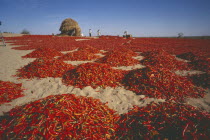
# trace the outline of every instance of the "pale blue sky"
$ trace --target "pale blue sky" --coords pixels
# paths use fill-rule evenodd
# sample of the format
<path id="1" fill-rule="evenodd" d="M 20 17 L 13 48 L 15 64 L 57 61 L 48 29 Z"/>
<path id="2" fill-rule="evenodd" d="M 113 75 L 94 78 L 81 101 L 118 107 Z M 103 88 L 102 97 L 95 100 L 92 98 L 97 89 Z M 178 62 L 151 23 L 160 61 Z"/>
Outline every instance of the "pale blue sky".
<path id="1" fill-rule="evenodd" d="M 135 36 L 177 36 L 178 32 L 183 32 L 187 36 L 210 35 L 210 0 L 0 0 L 0 21 L 2 21 L 2 25 L 0 26 L 0 30 L 9 32 L 20 33 L 23 29 L 27 29 L 33 34 L 45 34 L 60 33 L 59 28 L 62 21 L 66 18 L 72 18 L 76 20 L 81 27 L 82 31 L 85 35 L 88 35 L 88 30 L 92 29 L 94 35 L 96 35 L 97 30 L 100 29 L 102 35 L 122 35 L 126 29 L 129 33 Z"/>

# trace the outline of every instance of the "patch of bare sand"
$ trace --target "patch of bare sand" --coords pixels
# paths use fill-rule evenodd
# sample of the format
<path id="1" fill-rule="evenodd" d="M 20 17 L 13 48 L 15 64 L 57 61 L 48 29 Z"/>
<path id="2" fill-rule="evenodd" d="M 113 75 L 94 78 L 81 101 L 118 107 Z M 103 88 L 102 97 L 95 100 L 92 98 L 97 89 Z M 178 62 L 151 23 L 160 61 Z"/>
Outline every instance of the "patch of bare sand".
<path id="1" fill-rule="evenodd" d="M 3 112 L 7 112 L 16 106 L 22 105 L 30 102 L 36 100 L 46 97 L 50 95 L 63 94 L 69 93 L 83 96 L 92 97 L 99 99 L 106 104 L 107 101 L 109 108 L 116 110 L 118 114 L 126 113 L 134 105 L 141 106 L 145 106 L 150 103 L 154 101 L 155 102 L 165 102 L 161 99 L 147 98 L 143 95 L 137 95 L 133 92 L 125 89 L 121 87 L 114 88 L 108 87 L 104 89 L 100 88 L 94 89 L 89 86 L 82 89 L 77 88 L 73 86 L 65 86 L 62 82 L 62 78 L 47 78 L 27 80 L 28 79 L 18 79 L 18 77 L 12 76 L 16 74 L 16 70 L 33 61 L 35 59 L 27 58 L 20 58 L 30 52 L 32 51 L 14 50 L 10 48 L 15 47 L 8 43 L 6 47 L 0 47 L 0 59 L 1 57 L 0 65 L 1 69 L 0 70 L 0 80 L 13 82 L 18 83 L 22 83 L 22 87 L 24 90 L 23 94 L 26 96 L 15 99 L 11 102 L 0 105 L 0 115 L 3 115 Z M 210 103 L 210 98 L 209 93 L 202 99 L 192 100 L 194 99 L 188 101 L 189 104 L 203 108 L 208 111 L 210 110 L 210 106 L 205 106 Z M 75 61 L 75 65 L 79 65 L 76 63 Z"/>
<path id="2" fill-rule="evenodd" d="M 14 37 L 23 36 L 25 34 L 21 34 L 9 33 L 2 33 L 3 37 Z"/>

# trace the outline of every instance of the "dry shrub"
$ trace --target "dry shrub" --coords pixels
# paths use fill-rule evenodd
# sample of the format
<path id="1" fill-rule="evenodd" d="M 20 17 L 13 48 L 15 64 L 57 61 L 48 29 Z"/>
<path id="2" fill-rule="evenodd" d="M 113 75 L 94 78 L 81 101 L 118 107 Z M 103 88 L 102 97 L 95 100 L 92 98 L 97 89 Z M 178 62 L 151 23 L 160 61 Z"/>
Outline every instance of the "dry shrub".
<path id="1" fill-rule="evenodd" d="M 77 36 L 81 36 L 81 29 L 76 21 L 70 18 L 68 18 L 64 20 L 61 25 L 59 30 L 61 31 L 61 34 L 68 35 Z M 73 33 L 74 31 L 75 29 L 75 33 Z"/>

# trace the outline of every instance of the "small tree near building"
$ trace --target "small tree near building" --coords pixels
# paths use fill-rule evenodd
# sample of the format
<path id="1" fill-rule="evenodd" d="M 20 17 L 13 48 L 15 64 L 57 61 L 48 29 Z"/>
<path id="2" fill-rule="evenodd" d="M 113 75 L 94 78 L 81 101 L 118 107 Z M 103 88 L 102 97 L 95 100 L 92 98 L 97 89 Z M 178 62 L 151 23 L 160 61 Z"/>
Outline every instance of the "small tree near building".
<path id="1" fill-rule="evenodd" d="M 184 36 L 185 35 L 181 32 L 182 33 L 178 33 L 178 38 L 180 38 Z"/>
<path id="2" fill-rule="evenodd" d="M 21 33 L 22 34 L 30 34 L 30 33 L 27 29 L 23 29 Z"/>

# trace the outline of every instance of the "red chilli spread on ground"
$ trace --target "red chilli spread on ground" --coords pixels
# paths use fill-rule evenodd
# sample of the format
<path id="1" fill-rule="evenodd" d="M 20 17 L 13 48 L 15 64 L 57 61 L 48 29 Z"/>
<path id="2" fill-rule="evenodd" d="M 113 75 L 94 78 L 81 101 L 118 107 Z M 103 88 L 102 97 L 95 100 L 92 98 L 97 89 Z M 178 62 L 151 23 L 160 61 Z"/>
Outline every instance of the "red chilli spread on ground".
<path id="1" fill-rule="evenodd" d="M 194 69 L 202 71 L 209 73 L 210 73 L 210 59 L 208 58 L 205 58 L 201 59 L 195 60 L 191 62 L 190 63 L 190 64 L 193 68 Z"/>
<path id="2" fill-rule="evenodd" d="M 78 140 L 82 139 L 91 140 L 101 140 L 112 139 L 118 126 L 119 125 L 115 123 L 119 120 L 119 115 L 115 114 L 115 111 L 111 109 L 105 104 L 101 103 L 99 99 L 94 99 L 90 97 L 75 96 L 74 94 L 65 94 L 61 95 L 52 95 L 47 97 L 30 103 L 25 105 L 16 107 L 4 115 L 4 117 L 0 123 L 0 139 L 35 139 L 44 140 L 53 139 L 51 140 L 60 139 L 74 139 Z"/>
<path id="3" fill-rule="evenodd" d="M 143 55 L 145 58 L 141 61 L 143 65 L 156 67 L 159 68 L 167 68 L 171 70 L 189 70 L 190 68 L 188 64 L 184 62 L 176 60 L 175 56 L 170 55 L 170 54 L 163 50 L 156 50 L 154 51 L 144 52 L 140 55 Z"/>
<path id="4" fill-rule="evenodd" d="M 193 54 L 195 53 L 189 52 L 188 53 L 184 53 L 179 55 L 177 55 L 177 57 L 191 61 L 191 62 L 188 63 L 192 66 L 193 70 L 194 69 L 203 71 L 209 73 L 210 71 L 210 59 L 209 59 L 203 55 L 202 54 L 198 55 Z"/>
<path id="5" fill-rule="evenodd" d="M 71 85 L 76 86 L 80 88 L 82 88 L 86 86 L 90 86 L 94 88 L 96 88 L 99 86 L 104 87 L 109 86 L 114 87 L 119 86 L 121 81 L 123 78 L 126 71 L 112 69 L 110 65 L 97 63 L 86 63 L 78 66 L 74 69 L 67 72 L 63 77 L 63 82 L 68 85 Z"/>
<path id="6" fill-rule="evenodd" d="M 189 78 L 179 76 L 174 73 L 170 72 L 170 70 L 164 68 L 158 69 L 150 67 L 146 67 L 148 68 L 134 70 L 130 71 L 126 76 L 125 74 L 124 84 L 126 88 L 135 92 L 138 94 L 142 94 L 151 97 L 166 99 L 178 101 L 182 101 L 187 97 L 192 97 L 196 98 L 203 97 L 205 93 L 205 91 L 204 90 L 200 88 L 195 86 Z"/>
<path id="7" fill-rule="evenodd" d="M 111 51 L 113 52 L 108 52 L 106 56 L 101 58 L 98 60 L 96 61 L 100 63 L 105 63 L 110 65 L 114 67 L 121 66 L 132 66 L 140 63 L 139 62 L 139 61 L 133 58 L 134 55 L 133 54 L 128 52 L 129 53 L 117 51 Z"/>
<path id="8" fill-rule="evenodd" d="M 23 90 L 21 88 L 22 84 L 14 84 L 16 83 L 1 81 L 0 79 L 0 105 L 4 103 L 9 102 L 14 99 L 24 96 L 22 93 Z"/>
<path id="9" fill-rule="evenodd" d="M 32 78 L 37 77 L 41 78 L 50 77 L 62 77 L 63 74 L 67 71 L 74 68 L 71 64 L 67 64 L 60 60 L 59 60 L 52 58 L 51 59 L 47 58 L 39 58 L 34 61 L 30 63 L 22 68 L 18 70 L 18 72 L 17 76 L 19 76 L 21 78 Z"/>
<path id="10" fill-rule="evenodd" d="M 177 55 L 177 57 L 183 59 L 191 61 L 197 60 L 201 58 L 201 56 L 198 56 L 191 52 L 186 52 L 188 53 L 184 53 Z"/>
<path id="11" fill-rule="evenodd" d="M 134 57 L 138 55 L 138 54 L 133 51 L 130 49 L 128 49 L 122 46 L 119 47 L 114 49 L 109 51 L 110 52 L 105 52 L 104 54 L 106 55 L 116 53 L 120 53 L 118 52 L 129 55 Z"/>
<path id="12" fill-rule="evenodd" d="M 78 48 L 78 51 L 84 51 L 92 53 L 100 53 L 100 49 L 99 51 L 98 49 L 88 45 L 86 47 L 82 47 Z"/>
<path id="13" fill-rule="evenodd" d="M 24 58 L 35 58 L 46 57 L 50 58 L 51 56 L 51 58 L 57 56 L 62 56 L 63 54 L 55 49 L 51 48 L 39 48 L 34 51 L 24 56 L 21 57 Z"/>
<path id="14" fill-rule="evenodd" d="M 96 59 L 100 57 L 100 56 L 95 55 L 94 53 L 90 53 L 90 52 L 83 50 L 79 50 L 81 51 L 77 51 L 69 53 L 68 53 L 58 58 L 59 59 L 65 61 L 84 61 Z"/>
<path id="15" fill-rule="evenodd" d="M 210 79 L 210 73 L 204 73 L 202 74 L 196 74 L 188 76 L 196 86 L 201 86 L 201 87 L 206 89 L 209 88 L 210 90 L 210 81 L 209 83 Z"/>
<path id="16" fill-rule="evenodd" d="M 127 113 L 122 115 L 119 122 L 120 126 L 118 130 L 118 136 L 121 136 L 121 138 L 117 140 L 132 139 L 143 139 L 147 140 L 156 139 L 183 139 L 187 140 L 194 139 L 201 139 L 205 140 L 210 139 L 210 114 L 196 108 L 192 106 L 181 104 L 166 102 L 159 104 L 151 104 L 145 107 L 139 107 L 135 106 L 132 110 Z"/>

